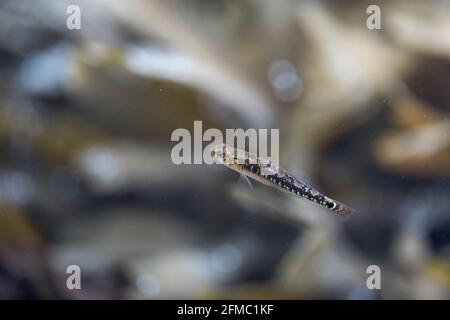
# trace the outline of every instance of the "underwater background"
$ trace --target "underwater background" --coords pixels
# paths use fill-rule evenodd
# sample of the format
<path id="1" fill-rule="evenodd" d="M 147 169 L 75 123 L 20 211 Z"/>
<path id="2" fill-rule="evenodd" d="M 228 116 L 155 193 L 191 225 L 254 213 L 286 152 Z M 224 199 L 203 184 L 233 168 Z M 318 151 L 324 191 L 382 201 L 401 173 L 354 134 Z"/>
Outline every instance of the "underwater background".
<path id="1" fill-rule="evenodd" d="M 446 1 L 419 1 L 169 0 L 1 0 L 0 5 L 0 299 L 10 299 L 450 299 L 450 3 Z M 203 131 L 209 128 L 280 129 L 280 165 L 327 195 L 357 209 L 351 217 L 343 222 L 321 207 L 256 183 L 251 191 L 238 183 L 238 175 L 222 166 L 173 164 L 171 133 L 181 127 L 193 132 L 194 120 L 202 120 Z M 81 267 L 81 289 L 70 290 L 67 285 L 69 265 Z M 81 9 L 80 29 L 67 28 L 68 7 L 75 4 Z M 381 268 L 381 289 L 368 289 L 369 265 Z M 381 29 L 368 29 L 369 5 L 380 7 Z"/>

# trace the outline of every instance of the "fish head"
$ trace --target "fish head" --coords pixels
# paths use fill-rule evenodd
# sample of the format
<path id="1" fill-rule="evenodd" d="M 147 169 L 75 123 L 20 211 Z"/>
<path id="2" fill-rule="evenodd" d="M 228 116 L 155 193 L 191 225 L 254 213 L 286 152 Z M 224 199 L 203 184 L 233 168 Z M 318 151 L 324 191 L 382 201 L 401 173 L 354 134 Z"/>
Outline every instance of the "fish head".
<path id="1" fill-rule="evenodd" d="M 230 162 L 230 160 L 234 159 L 233 152 L 230 147 L 229 147 L 225 144 L 221 143 L 216 145 L 211 148 L 210 152 L 212 159 L 214 159 L 216 163 L 225 164 Z"/>

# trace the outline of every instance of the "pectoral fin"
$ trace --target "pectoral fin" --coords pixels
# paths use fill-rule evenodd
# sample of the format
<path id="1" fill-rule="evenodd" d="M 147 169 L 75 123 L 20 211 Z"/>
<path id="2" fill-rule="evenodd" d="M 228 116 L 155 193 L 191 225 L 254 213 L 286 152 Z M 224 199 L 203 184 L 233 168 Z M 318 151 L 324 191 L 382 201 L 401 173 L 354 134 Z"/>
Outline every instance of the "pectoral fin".
<path id="1" fill-rule="evenodd" d="M 240 174 L 239 179 L 239 184 L 245 188 L 249 189 L 253 189 L 253 186 L 251 182 L 248 178 L 248 177 L 243 174 Z"/>

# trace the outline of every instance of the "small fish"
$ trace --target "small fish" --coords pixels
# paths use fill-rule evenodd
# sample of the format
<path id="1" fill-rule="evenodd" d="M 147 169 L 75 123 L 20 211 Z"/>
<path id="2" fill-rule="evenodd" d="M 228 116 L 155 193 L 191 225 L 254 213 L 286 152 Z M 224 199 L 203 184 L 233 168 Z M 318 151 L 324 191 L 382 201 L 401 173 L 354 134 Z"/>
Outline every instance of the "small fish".
<path id="1" fill-rule="evenodd" d="M 211 150 L 211 156 L 217 163 L 222 164 L 242 174 L 267 185 L 273 186 L 281 190 L 309 200 L 317 203 L 323 206 L 340 216 L 347 216 L 355 210 L 343 204 L 324 195 L 300 180 L 287 173 L 287 172 L 267 159 L 260 157 L 248 152 L 230 147 L 225 144 L 220 144 L 215 146 Z"/>

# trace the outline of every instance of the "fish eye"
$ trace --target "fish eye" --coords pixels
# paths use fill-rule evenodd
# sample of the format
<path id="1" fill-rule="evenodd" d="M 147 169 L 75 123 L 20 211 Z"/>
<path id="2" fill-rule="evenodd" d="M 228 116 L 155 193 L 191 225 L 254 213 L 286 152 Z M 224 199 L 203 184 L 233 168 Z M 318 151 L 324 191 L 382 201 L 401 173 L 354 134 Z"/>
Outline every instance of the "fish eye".
<path id="1" fill-rule="evenodd" d="M 333 201 L 328 201 L 326 205 L 327 208 L 332 210 L 333 209 L 337 208 L 336 207 L 336 203 Z"/>
<path id="2" fill-rule="evenodd" d="M 212 158 L 214 158 L 216 154 L 215 151 L 216 150 L 211 150 L 211 154 L 210 152 Z"/>

